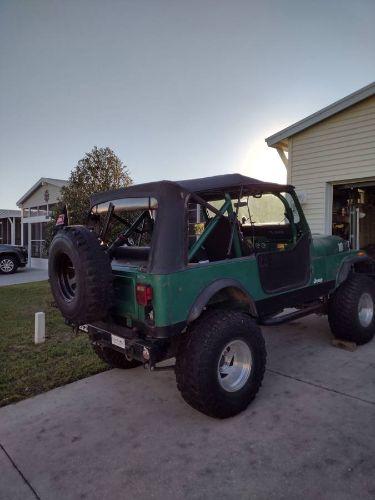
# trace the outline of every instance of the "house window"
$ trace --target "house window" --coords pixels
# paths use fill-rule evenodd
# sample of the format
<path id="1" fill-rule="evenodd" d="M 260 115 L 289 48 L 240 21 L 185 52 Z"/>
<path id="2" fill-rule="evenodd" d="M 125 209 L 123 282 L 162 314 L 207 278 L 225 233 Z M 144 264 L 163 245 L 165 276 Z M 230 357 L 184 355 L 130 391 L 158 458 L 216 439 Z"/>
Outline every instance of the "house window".
<path id="1" fill-rule="evenodd" d="M 38 207 L 38 215 L 41 216 L 46 216 L 47 214 L 47 205 L 42 205 Z"/>
<path id="2" fill-rule="evenodd" d="M 56 203 L 53 203 L 48 205 L 48 211 L 47 215 L 51 217 L 53 214 L 53 212 L 57 205 Z"/>

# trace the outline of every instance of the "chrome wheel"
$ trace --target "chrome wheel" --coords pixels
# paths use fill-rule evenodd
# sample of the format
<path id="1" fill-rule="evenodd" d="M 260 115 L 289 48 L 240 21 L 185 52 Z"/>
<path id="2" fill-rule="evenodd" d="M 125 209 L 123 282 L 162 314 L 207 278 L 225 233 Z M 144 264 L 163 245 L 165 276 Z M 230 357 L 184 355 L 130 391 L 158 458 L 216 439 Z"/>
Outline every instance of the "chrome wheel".
<path id="1" fill-rule="evenodd" d="M 0 261 L 0 270 L 4 273 L 11 273 L 14 269 L 14 261 L 8 258 L 5 258 Z"/>
<path id="2" fill-rule="evenodd" d="M 234 392 L 240 390 L 246 383 L 250 376 L 252 364 L 252 355 L 249 346 L 243 340 L 234 340 L 226 345 L 220 356 L 218 366 L 218 377 L 221 387 L 228 392 Z"/>
<path id="3" fill-rule="evenodd" d="M 374 312 L 374 303 L 371 295 L 367 292 L 362 294 L 359 300 L 358 307 L 358 315 L 361 326 L 366 328 L 370 325 L 373 320 Z"/>

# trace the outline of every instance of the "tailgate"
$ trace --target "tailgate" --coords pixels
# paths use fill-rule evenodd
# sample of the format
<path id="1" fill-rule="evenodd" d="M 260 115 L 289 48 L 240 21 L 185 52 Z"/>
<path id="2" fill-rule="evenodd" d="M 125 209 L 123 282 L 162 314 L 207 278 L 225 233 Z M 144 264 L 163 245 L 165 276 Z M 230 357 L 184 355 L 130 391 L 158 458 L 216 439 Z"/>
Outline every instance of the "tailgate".
<path id="1" fill-rule="evenodd" d="M 115 307 L 115 316 L 120 316 L 126 318 L 139 319 L 139 308 L 136 299 L 137 268 L 129 268 L 120 270 L 116 269 L 113 270 L 114 276 Z"/>

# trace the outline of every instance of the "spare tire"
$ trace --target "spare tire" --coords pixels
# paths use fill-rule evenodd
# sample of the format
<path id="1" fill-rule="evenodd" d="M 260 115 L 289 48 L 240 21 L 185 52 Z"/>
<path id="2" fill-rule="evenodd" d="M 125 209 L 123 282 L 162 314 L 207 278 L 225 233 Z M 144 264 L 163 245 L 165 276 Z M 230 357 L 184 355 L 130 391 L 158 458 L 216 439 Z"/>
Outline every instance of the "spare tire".
<path id="1" fill-rule="evenodd" d="M 110 259 L 106 251 L 100 244 L 94 233 L 84 226 L 67 226 L 58 232 L 54 238 L 49 251 L 49 262 L 48 267 L 51 290 L 57 306 L 65 318 L 76 324 L 84 324 L 104 319 L 107 315 L 112 304 L 113 292 L 113 278 Z"/>

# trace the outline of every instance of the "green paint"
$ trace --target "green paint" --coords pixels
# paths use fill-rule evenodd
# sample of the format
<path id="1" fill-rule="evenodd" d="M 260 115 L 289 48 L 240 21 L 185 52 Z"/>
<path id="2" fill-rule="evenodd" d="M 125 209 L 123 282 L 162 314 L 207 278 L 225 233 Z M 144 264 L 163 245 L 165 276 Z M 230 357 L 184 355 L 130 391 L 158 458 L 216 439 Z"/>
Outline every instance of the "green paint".
<path id="1" fill-rule="evenodd" d="M 145 309 L 137 304 L 135 291 L 137 282 L 151 285 L 153 289 L 153 298 L 152 302 L 155 326 L 162 327 L 186 321 L 190 311 L 198 296 L 214 281 L 223 278 L 230 278 L 236 280 L 245 289 L 255 302 L 265 299 L 280 296 L 280 293 L 266 294 L 261 285 L 256 255 L 242 256 L 239 237 L 237 229 L 233 236 L 233 246 L 236 258 L 213 262 L 197 263 L 190 263 L 177 272 L 161 275 L 142 272 L 135 266 L 113 264 L 112 268 L 115 276 L 115 293 L 116 299 L 115 314 L 131 325 L 133 320 L 145 321 Z M 310 279 L 305 288 L 317 285 L 328 281 L 336 281 L 340 267 L 345 260 L 356 254 L 356 252 L 348 250 L 345 241 L 335 236 L 323 236 L 317 235 L 311 237 L 310 260 Z M 214 229 L 221 215 L 217 215 L 209 220 L 207 226 L 202 234 L 190 250 L 188 259 L 190 261 Z M 294 192 L 290 192 L 300 219 L 298 227 L 298 235 L 310 234 L 310 230 L 298 200 Z M 225 195 L 225 200 L 219 211 L 222 216 L 226 211 L 230 217 L 233 212 L 232 200 L 229 195 Z M 285 207 L 289 220 L 293 222 L 293 213 L 286 199 L 280 195 Z M 293 240 L 297 239 L 297 227 L 292 223 Z M 268 250 L 276 250 L 276 243 L 271 243 Z M 295 244 L 291 241 L 287 243 L 288 249 Z"/>
<path id="2" fill-rule="evenodd" d="M 190 310 L 199 294 L 212 282 L 221 278 L 231 278 L 237 280 L 247 291 L 256 302 L 279 294 L 266 294 L 261 286 L 256 256 L 252 256 L 207 263 L 195 264 L 190 264 L 184 269 L 175 273 L 163 275 L 140 273 L 136 267 L 114 266 L 117 299 L 116 310 L 119 316 L 140 320 L 144 319 L 144 308 L 137 305 L 135 298 L 135 282 L 150 284 L 153 289 L 153 296 L 154 318 L 156 326 L 166 326 L 181 322 L 186 320 Z M 306 287 L 323 282 L 335 280 L 340 266 L 344 260 L 357 253 L 349 250 L 339 251 L 341 238 L 326 236 L 318 236 L 312 238 L 311 249 L 311 274 L 310 281 Z"/>

